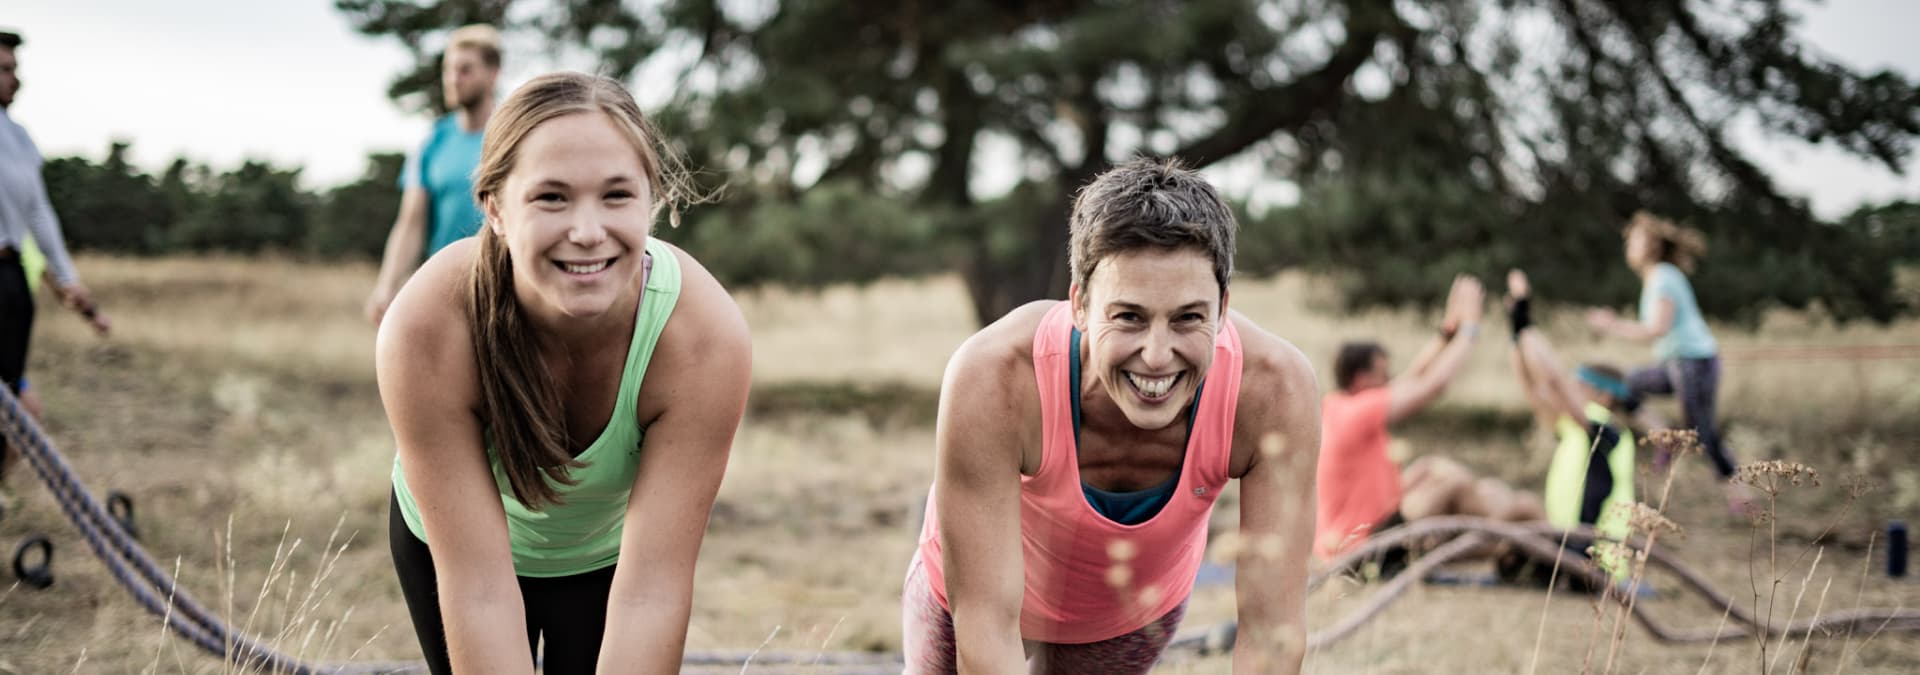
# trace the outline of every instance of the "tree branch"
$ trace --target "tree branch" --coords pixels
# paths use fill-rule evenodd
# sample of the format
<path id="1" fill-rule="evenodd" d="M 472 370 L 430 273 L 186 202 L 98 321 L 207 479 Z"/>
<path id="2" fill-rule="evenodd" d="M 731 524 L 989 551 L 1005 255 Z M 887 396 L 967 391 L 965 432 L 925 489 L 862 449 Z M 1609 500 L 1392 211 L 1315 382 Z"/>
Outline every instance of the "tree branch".
<path id="1" fill-rule="evenodd" d="M 1706 142 L 1709 156 L 1738 183 L 1775 206 L 1796 211 L 1800 208 L 1777 190 L 1770 177 L 1727 144 L 1719 128 L 1709 124 L 1701 117 L 1660 63 L 1655 46 L 1643 32 L 1635 29 L 1627 17 L 1609 2 L 1601 2 L 1603 6 L 1616 20 L 1621 21 L 1635 48 L 1635 55 L 1645 71 L 1650 71 L 1667 101 Z M 1569 5 L 1575 0 L 1561 0 L 1563 5 Z"/>
<path id="2" fill-rule="evenodd" d="M 1241 114 L 1207 136 L 1196 140 L 1176 150 L 1175 154 L 1194 168 L 1201 168 L 1235 154 L 1281 130 L 1298 128 L 1318 117 L 1329 115 L 1339 108 L 1346 82 L 1373 54 L 1377 40 L 1394 27 L 1403 25 L 1389 4 L 1377 10 L 1355 8 L 1344 25 L 1347 38 L 1319 69 L 1301 76 L 1285 84 L 1252 94 L 1240 109 Z"/>

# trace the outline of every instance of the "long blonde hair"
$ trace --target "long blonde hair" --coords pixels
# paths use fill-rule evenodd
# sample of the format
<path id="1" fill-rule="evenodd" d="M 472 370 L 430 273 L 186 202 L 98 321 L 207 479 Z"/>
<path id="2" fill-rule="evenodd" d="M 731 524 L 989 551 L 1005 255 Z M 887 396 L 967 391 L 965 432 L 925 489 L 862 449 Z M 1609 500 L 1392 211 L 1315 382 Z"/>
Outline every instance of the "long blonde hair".
<path id="1" fill-rule="evenodd" d="M 555 380 L 539 354 L 538 341 L 516 298 L 511 255 L 491 221 L 479 228 L 479 251 L 471 277 L 468 298 L 469 330 L 476 354 L 482 402 L 481 420 L 517 500 L 534 510 L 546 503 L 563 503 L 557 489 L 548 481 L 573 486 L 570 469 L 585 466 L 568 452 L 564 411 Z M 664 144 L 626 89 L 613 79 L 576 73 L 556 73 L 535 78 L 515 91 L 492 116 L 484 132 L 481 160 L 473 181 L 475 202 L 484 205 L 498 196 L 517 160 L 519 146 L 539 124 L 565 115 L 598 112 L 607 114 L 639 154 L 653 197 L 655 213 L 665 208 L 676 226 L 680 204 L 700 201 L 677 154 Z"/>

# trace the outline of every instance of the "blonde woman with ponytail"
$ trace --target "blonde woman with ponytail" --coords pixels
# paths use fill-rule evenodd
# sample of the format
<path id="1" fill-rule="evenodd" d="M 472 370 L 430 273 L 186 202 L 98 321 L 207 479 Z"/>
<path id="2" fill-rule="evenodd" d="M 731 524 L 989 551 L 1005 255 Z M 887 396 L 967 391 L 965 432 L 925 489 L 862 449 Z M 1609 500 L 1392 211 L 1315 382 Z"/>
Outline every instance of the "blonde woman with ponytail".
<path id="1" fill-rule="evenodd" d="M 531 673 L 538 659 L 547 673 L 677 672 L 690 614 L 695 561 L 747 395 L 751 353 L 746 323 L 736 305 L 709 273 L 685 253 L 649 235 L 658 215 L 693 200 L 683 170 L 620 83 L 577 73 L 537 77 L 514 93 L 489 120 L 473 191 L 486 219 L 477 237 L 458 242 L 427 262 L 397 295 L 380 329 L 376 359 L 380 390 L 397 442 L 390 540 L 400 581 L 427 661 L 434 673 Z"/>

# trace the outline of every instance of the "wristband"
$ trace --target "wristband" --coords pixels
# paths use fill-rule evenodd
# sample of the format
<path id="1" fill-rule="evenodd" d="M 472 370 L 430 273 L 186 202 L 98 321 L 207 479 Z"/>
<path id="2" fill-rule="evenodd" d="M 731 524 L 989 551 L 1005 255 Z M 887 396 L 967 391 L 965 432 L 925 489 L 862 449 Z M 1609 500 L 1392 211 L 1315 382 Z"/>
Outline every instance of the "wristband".
<path id="1" fill-rule="evenodd" d="M 1531 326 L 1530 307 L 1530 298 L 1523 297 L 1515 300 L 1509 312 L 1509 317 L 1513 340 L 1517 342 L 1522 331 Z"/>

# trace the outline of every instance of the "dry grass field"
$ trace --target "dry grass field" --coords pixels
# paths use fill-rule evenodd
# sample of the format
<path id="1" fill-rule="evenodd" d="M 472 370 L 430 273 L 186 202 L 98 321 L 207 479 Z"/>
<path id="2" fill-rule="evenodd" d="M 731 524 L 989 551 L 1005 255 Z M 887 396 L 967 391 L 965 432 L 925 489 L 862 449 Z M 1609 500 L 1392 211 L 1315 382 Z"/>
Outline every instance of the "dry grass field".
<path id="1" fill-rule="evenodd" d="M 112 340 L 94 340 L 70 314 L 42 312 L 29 374 L 50 408 L 44 425 L 92 489 L 133 494 L 146 545 L 196 597 L 291 651 L 326 660 L 415 658 L 418 654 L 386 550 L 387 475 L 394 453 L 371 373 L 372 330 L 358 312 L 373 275 L 369 267 L 218 258 L 142 260 L 90 257 L 80 267 L 117 324 Z M 964 292 L 955 278 L 938 278 L 802 293 L 767 289 L 739 295 L 755 334 L 756 388 L 702 552 L 689 648 L 797 652 L 897 650 L 899 588 L 932 469 L 932 409 L 945 358 L 972 329 Z M 1739 353 L 1759 346 L 1917 343 L 1920 324 L 1835 327 L 1806 314 L 1779 312 L 1755 328 L 1719 327 L 1728 356 L 1721 403 L 1731 440 L 1744 460 L 1787 458 L 1818 468 L 1823 485 L 1793 488 L 1778 501 L 1779 570 L 1767 575 L 1767 529 L 1756 530 L 1729 515 L 1702 459 L 1681 464 L 1669 513 L 1687 532 L 1671 548 L 1745 605 L 1779 576 L 1776 617 L 1858 607 L 1920 607 L 1920 584 L 1886 579 L 1878 533 L 1889 518 L 1920 516 L 1920 360 L 1741 360 Z M 0 524 L 0 552 L 30 533 L 47 533 L 58 545 L 53 588 L 33 591 L 0 572 L 0 673 L 224 672 L 223 664 L 170 635 L 116 586 L 30 471 L 0 487 L 9 511 Z M 1580 672 L 1595 634 L 1596 608 L 1587 597 L 1519 589 L 1418 586 L 1356 634 L 1309 657 L 1315 673 L 1529 672 Z M 1401 452 L 1451 455 L 1488 474 L 1537 489 L 1545 470 L 1546 443 L 1531 432 L 1495 329 L 1440 409 L 1399 431 Z M 1324 369 L 1341 339 L 1373 336 L 1404 359 L 1429 335 L 1432 318 L 1404 312 L 1337 313 L 1314 279 L 1286 276 L 1236 285 L 1233 306 L 1304 349 Z M 1794 639 L 1772 671 L 1896 673 L 1920 670 L 1920 641 L 1909 635 L 1863 633 Z M 1766 670 L 1755 642 L 1733 638 L 1713 646 L 1663 646 L 1632 626 L 1613 669 L 1628 673 L 1749 673 Z M 1657 575 L 1654 596 L 1640 602 L 1672 626 L 1712 626 L 1720 615 Z M 1570 357 L 1638 363 L 1644 350 L 1594 342 L 1563 312 L 1548 312 L 1550 330 Z M 1339 580 L 1313 596 L 1312 625 L 1329 625 L 1364 601 L 1375 587 Z M 1185 628 L 1193 631 L 1232 617 L 1231 588 L 1213 585 L 1196 593 Z M 1226 673 L 1225 659 L 1168 662 L 1163 672 Z M 1879 488 L 1849 505 L 1841 477 L 1867 475 Z M 1229 529 L 1234 515 L 1230 494 L 1216 517 Z"/>

